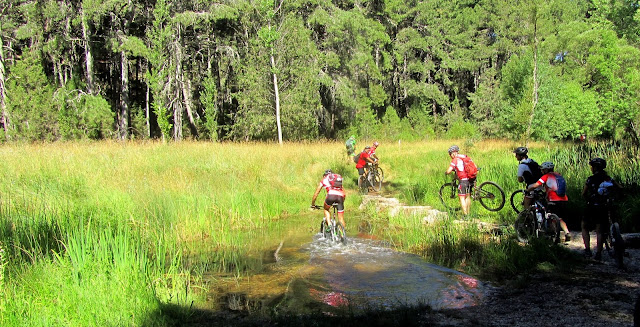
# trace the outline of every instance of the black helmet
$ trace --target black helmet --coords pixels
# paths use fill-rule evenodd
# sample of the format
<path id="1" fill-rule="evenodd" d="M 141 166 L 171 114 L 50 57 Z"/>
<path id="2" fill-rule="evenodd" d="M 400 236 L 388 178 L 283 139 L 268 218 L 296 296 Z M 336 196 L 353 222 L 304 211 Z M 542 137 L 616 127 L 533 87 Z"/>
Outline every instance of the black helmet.
<path id="1" fill-rule="evenodd" d="M 599 170 L 604 170 L 606 167 L 606 160 L 601 158 L 594 158 L 589 161 L 589 163 L 590 165 L 595 168 Z"/>
<path id="2" fill-rule="evenodd" d="M 328 176 L 326 175 L 332 174 L 332 170 L 330 169 L 326 169 L 323 175 L 324 176 Z"/>
<path id="3" fill-rule="evenodd" d="M 453 152 L 459 152 L 460 150 L 458 146 L 457 145 L 453 145 L 448 149 L 448 153 L 451 154 Z"/>
<path id="4" fill-rule="evenodd" d="M 518 147 L 512 152 L 515 153 L 517 155 L 526 155 L 528 153 L 528 149 L 525 147 Z"/>

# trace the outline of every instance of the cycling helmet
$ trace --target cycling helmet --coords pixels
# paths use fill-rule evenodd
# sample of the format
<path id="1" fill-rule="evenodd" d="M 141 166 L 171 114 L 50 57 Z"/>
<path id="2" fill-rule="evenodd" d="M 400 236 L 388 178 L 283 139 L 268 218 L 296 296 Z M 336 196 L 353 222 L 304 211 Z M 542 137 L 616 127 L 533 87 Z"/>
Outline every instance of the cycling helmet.
<path id="1" fill-rule="evenodd" d="M 457 145 L 453 145 L 448 149 L 448 153 L 451 154 L 453 152 L 459 152 L 460 150 L 458 146 Z"/>
<path id="2" fill-rule="evenodd" d="M 328 176 L 326 175 L 332 174 L 332 170 L 330 169 L 326 169 L 323 175 L 324 176 Z"/>
<path id="3" fill-rule="evenodd" d="M 373 144 L 374 147 L 378 147 L 379 145 L 380 144 L 376 141 L 374 141 Z"/>
<path id="4" fill-rule="evenodd" d="M 599 170 L 604 170 L 606 167 L 606 160 L 601 158 L 594 158 L 589 161 L 589 164 L 593 167 Z"/>
<path id="5" fill-rule="evenodd" d="M 554 163 L 552 162 L 543 162 L 540 166 L 541 169 L 554 169 Z"/>
<path id="6" fill-rule="evenodd" d="M 517 155 L 526 155 L 528 153 L 528 149 L 525 147 L 517 147 L 513 152 Z"/>

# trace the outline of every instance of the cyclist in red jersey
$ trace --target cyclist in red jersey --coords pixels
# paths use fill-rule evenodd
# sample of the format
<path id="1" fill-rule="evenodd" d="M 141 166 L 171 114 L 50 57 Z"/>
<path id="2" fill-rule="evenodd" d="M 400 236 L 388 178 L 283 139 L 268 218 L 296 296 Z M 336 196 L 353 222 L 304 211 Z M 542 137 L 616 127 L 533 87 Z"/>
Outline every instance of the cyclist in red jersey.
<path id="1" fill-rule="evenodd" d="M 369 151 L 369 157 L 376 162 L 378 161 L 378 158 L 376 154 L 376 150 L 379 145 L 379 142 L 375 141 L 374 141 L 372 146 Z"/>
<path id="2" fill-rule="evenodd" d="M 366 173 L 365 168 L 368 164 L 372 164 L 376 162 L 370 157 L 370 151 L 371 147 L 369 146 L 365 146 L 365 147 L 361 153 L 358 162 L 356 163 L 356 167 L 358 171 L 359 176 L 358 183 L 359 188 L 360 186 Z"/>
<path id="3" fill-rule="evenodd" d="M 466 156 L 458 153 L 460 150 L 458 146 L 454 145 L 447 150 L 452 160 L 445 174 L 448 175 L 455 170 L 457 175 L 457 177 L 460 181 L 458 192 L 462 210 L 464 215 L 468 215 L 470 210 L 471 203 L 471 199 L 470 197 L 472 185 L 474 185 L 476 178 L 469 178 L 466 173 L 464 169 L 464 165 L 463 160 Z"/>
<path id="4" fill-rule="evenodd" d="M 333 204 L 337 204 L 337 215 L 339 221 L 346 230 L 346 226 L 344 218 L 344 201 L 346 197 L 346 194 L 342 186 L 342 176 L 333 173 L 331 169 L 327 169 L 324 173 L 322 179 L 319 183 L 313 196 L 311 206 L 315 207 L 316 199 L 323 188 L 325 189 L 327 194 L 324 203 L 323 202 L 324 216 L 327 224 L 330 224 L 331 215 L 330 210 Z"/>
<path id="5" fill-rule="evenodd" d="M 565 234 L 565 240 L 566 242 L 570 241 L 571 235 L 565 222 L 561 217 L 565 216 L 567 204 L 568 204 L 568 198 L 566 194 L 560 195 L 557 193 L 558 189 L 558 184 L 557 180 L 561 178 L 560 174 L 554 171 L 554 164 L 551 162 L 543 162 L 540 166 L 543 176 L 536 182 L 528 186 L 526 190 L 528 192 L 532 192 L 536 187 L 544 186 L 546 192 L 547 202 L 547 208 L 549 212 L 556 214 L 559 218 L 559 223 Z"/>

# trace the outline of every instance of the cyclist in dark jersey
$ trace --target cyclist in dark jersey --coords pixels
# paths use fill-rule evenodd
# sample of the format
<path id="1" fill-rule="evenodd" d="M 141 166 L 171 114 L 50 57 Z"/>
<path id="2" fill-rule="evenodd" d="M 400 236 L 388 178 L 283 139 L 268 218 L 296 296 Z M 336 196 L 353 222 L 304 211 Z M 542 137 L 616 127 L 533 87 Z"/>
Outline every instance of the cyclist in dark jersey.
<path id="1" fill-rule="evenodd" d="M 603 190 L 603 187 L 609 186 L 619 190 L 623 188 L 609 176 L 604 169 L 606 168 L 606 160 L 601 158 L 595 158 L 589 161 L 592 174 L 586 181 L 582 193 L 583 198 L 587 200 L 587 207 L 581 223 L 582 231 L 582 236 L 585 248 L 584 255 L 590 257 L 592 254 L 590 246 L 590 230 L 596 229 L 596 253 L 594 259 L 600 260 L 604 241 L 602 232 L 609 224 L 610 196 L 608 196 L 608 190 Z"/>
<path id="2" fill-rule="evenodd" d="M 528 157 L 528 149 L 525 147 L 519 147 L 514 150 L 515 157 L 519 162 L 517 174 L 517 178 L 520 183 L 524 182 L 527 187 L 536 182 L 541 176 L 538 164 L 532 159 Z M 535 190 L 531 192 L 525 192 L 525 196 L 524 198 L 523 205 L 525 209 L 530 207 L 533 202 Z"/>

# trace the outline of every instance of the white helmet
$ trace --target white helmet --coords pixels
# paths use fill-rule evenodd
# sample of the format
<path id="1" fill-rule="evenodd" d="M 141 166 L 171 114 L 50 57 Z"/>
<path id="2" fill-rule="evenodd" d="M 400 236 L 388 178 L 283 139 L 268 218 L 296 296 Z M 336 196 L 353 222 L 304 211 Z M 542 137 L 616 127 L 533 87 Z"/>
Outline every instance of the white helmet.
<path id="1" fill-rule="evenodd" d="M 540 166 L 541 169 L 554 169 L 554 163 L 552 162 L 543 162 Z"/>

